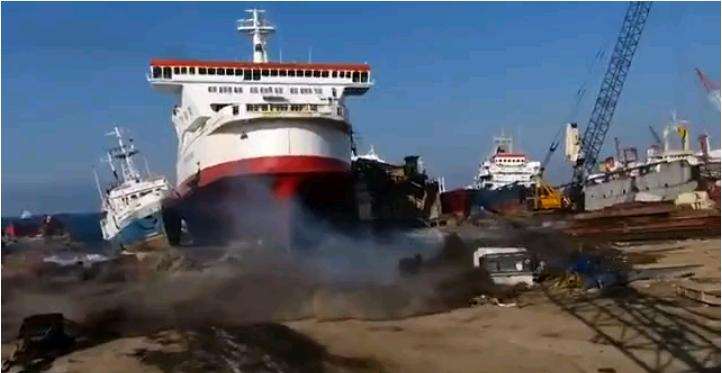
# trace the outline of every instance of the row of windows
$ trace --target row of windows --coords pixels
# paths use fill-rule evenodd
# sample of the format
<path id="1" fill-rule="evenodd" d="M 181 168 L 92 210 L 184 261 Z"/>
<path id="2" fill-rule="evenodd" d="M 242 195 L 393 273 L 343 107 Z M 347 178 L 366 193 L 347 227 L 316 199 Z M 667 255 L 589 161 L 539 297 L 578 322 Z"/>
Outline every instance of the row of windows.
<path id="1" fill-rule="evenodd" d="M 246 111 L 251 112 L 317 112 L 319 107 L 317 104 L 246 104 Z M 237 105 L 226 103 L 221 104 L 217 103 L 209 104 L 214 113 L 219 111 L 225 107 L 232 106 L 232 111 L 233 115 L 239 115 L 239 106 Z M 343 108 L 339 105 L 336 109 L 338 116 L 343 115 Z"/>
<path id="2" fill-rule="evenodd" d="M 526 161 L 525 160 L 521 158 L 517 158 L 507 159 L 502 158 L 496 160 L 497 163 L 510 164 L 518 164 L 523 163 Z"/>
<path id="3" fill-rule="evenodd" d="M 251 69 L 229 68 L 201 67 L 162 67 L 154 66 L 152 69 L 153 78 L 160 78 L 171 79 L 173 75 L 207 75 L 236 76 L 243 77 L 244 80 L 260 80 L 262 76 L 279 77 L 294 77 L 351 78 L 353 82 L 368 82 L 368 72 L 350 71 L 340 71 L 292 69 Z"/>
<path id="4" fill-rule="evenodd" d="M 249 112 L 265 112 L 272 111 L 270 112 L 287 111 L 297 112 L 306 111 L 318 111 L 318 105 L 314 104 L 251 104 L 247 104 L 245 109 Z"/>
<path id="5" fill-rule="evenodd" d="M 214 86 L 209 86 L 208 88 L 208 92 L 211 93 L 242 93 L 243 91 L 242 87 L 238 87 L 222 86 L 218 87 Z"/>
<path id="6" fill-rule="evenodd" d="M 219 86 L 208 86 L 208 93 L 243 93 L 243 87 Z M 284 90 L 282 87 L 250 87 L 250 93 L 273 94 L 283 94 Z M 290 94 L 311 94 L 313 93 L 318 94 L 322 94 L 323 92 L 321 88 L 303 88 L 293 87 L 289 89 Z"/>

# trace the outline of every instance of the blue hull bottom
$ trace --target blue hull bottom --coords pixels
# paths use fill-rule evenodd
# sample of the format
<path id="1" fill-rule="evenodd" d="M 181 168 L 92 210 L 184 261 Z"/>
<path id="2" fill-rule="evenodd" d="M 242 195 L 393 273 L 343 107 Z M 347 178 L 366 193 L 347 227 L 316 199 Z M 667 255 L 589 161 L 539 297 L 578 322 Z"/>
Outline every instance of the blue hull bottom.
<path id="1" fill-rule="evenodd" d="M 137 247 L 141 247 L 145 245 L 154 246 L 150 244 L 157 244 L 157 241 L 165 242 L 165 233 L 164 224 L 161 211 L 155 213 L 134 221 L 123 229 L 113 238 L 112 242 L 113 246 L 125 249 Z"/>

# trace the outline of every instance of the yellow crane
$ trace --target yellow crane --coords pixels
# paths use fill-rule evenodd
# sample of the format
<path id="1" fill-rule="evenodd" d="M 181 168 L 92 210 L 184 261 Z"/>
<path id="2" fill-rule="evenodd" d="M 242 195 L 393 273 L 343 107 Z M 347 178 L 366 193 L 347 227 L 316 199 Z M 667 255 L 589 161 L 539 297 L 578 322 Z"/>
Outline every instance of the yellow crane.
<path id="1" fill-rule="evenodd" d="M 551 211 L 563 209 L 569 207 L 569 201 L 564 194 L 546 181 L 543 177 L 546 167 L 559 144 L 558 139 L 562 129 L 560 129 L 555 136 L 541 165 L 539 174 L 535 178 L 534 188 L 532 188 L 531 205 L 532 210 L 537 211 Z"/>

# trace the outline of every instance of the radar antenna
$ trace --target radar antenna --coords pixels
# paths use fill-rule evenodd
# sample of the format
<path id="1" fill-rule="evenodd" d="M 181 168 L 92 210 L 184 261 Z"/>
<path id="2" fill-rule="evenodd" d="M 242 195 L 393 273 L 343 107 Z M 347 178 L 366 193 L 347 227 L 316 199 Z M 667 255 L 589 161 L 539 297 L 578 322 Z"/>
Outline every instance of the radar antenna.
<path id="1" fill-rule="evenodd" d="M 238 20 L 237 25 L 237 31 L 248 35 L 252 37 L 253 49 L 253 63 L 267 63 L 268 61 L 267 50 L 266 45 L 268 37 L 275 32 L 275 28 L 271 24 L 266 21 L 264 15 L 266 10 L 254 9 L 244 10 L 251 15 L 246 19 Z"/>
<path id="2" fill-rule="evenodd" d="M 116 137 L 118 142 L 118 146 L 110 149 L 107 154 L 108 156 L 108 161 L 111 165 L 114 175 L 118 178 L 115 168 L 113 165 L 113 159 L 117 159 L 121 160 L 120 167 L 124 182 L 131 180 L 140 180 L 140 174 L 137 170 L 132 158 L 138 152 L 132 143 L 132 139 L 130 140 L 131 144 L 129 145 L 125 144 L 120 128 L 114 127 L 112 132 L 107 133 L 106 135 Z"/>

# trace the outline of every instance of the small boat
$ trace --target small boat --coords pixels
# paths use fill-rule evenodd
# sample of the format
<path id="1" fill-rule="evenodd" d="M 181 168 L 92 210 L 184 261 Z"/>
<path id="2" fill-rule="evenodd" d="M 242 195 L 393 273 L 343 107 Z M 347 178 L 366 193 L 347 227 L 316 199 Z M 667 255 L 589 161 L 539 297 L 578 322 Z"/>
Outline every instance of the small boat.
<path id="1" fill-rule="evenodd" d="M 117 137 L 118 146 L 110 149 L 107 153 L 108 162 L 115 179 L 113 183 L 103 193 L 96 173 L 96 181 L 102 204 L 102 212 L 100 223 L 103 239 L 110 241 L 113 247 L 123 249 L 146 249 L 160 247 L 167 243 L 162 213 L 162 201 L 170 191 L 170 184 L 163 176 L 152 176 L 148 170 L 145 176 L 139 172 L 134 163 L 134 157 L 139 152 L 132 143 L 132 139 L 126 144 L 119 128 L 114 126 L 114 131 L 108 134 Z"/>

